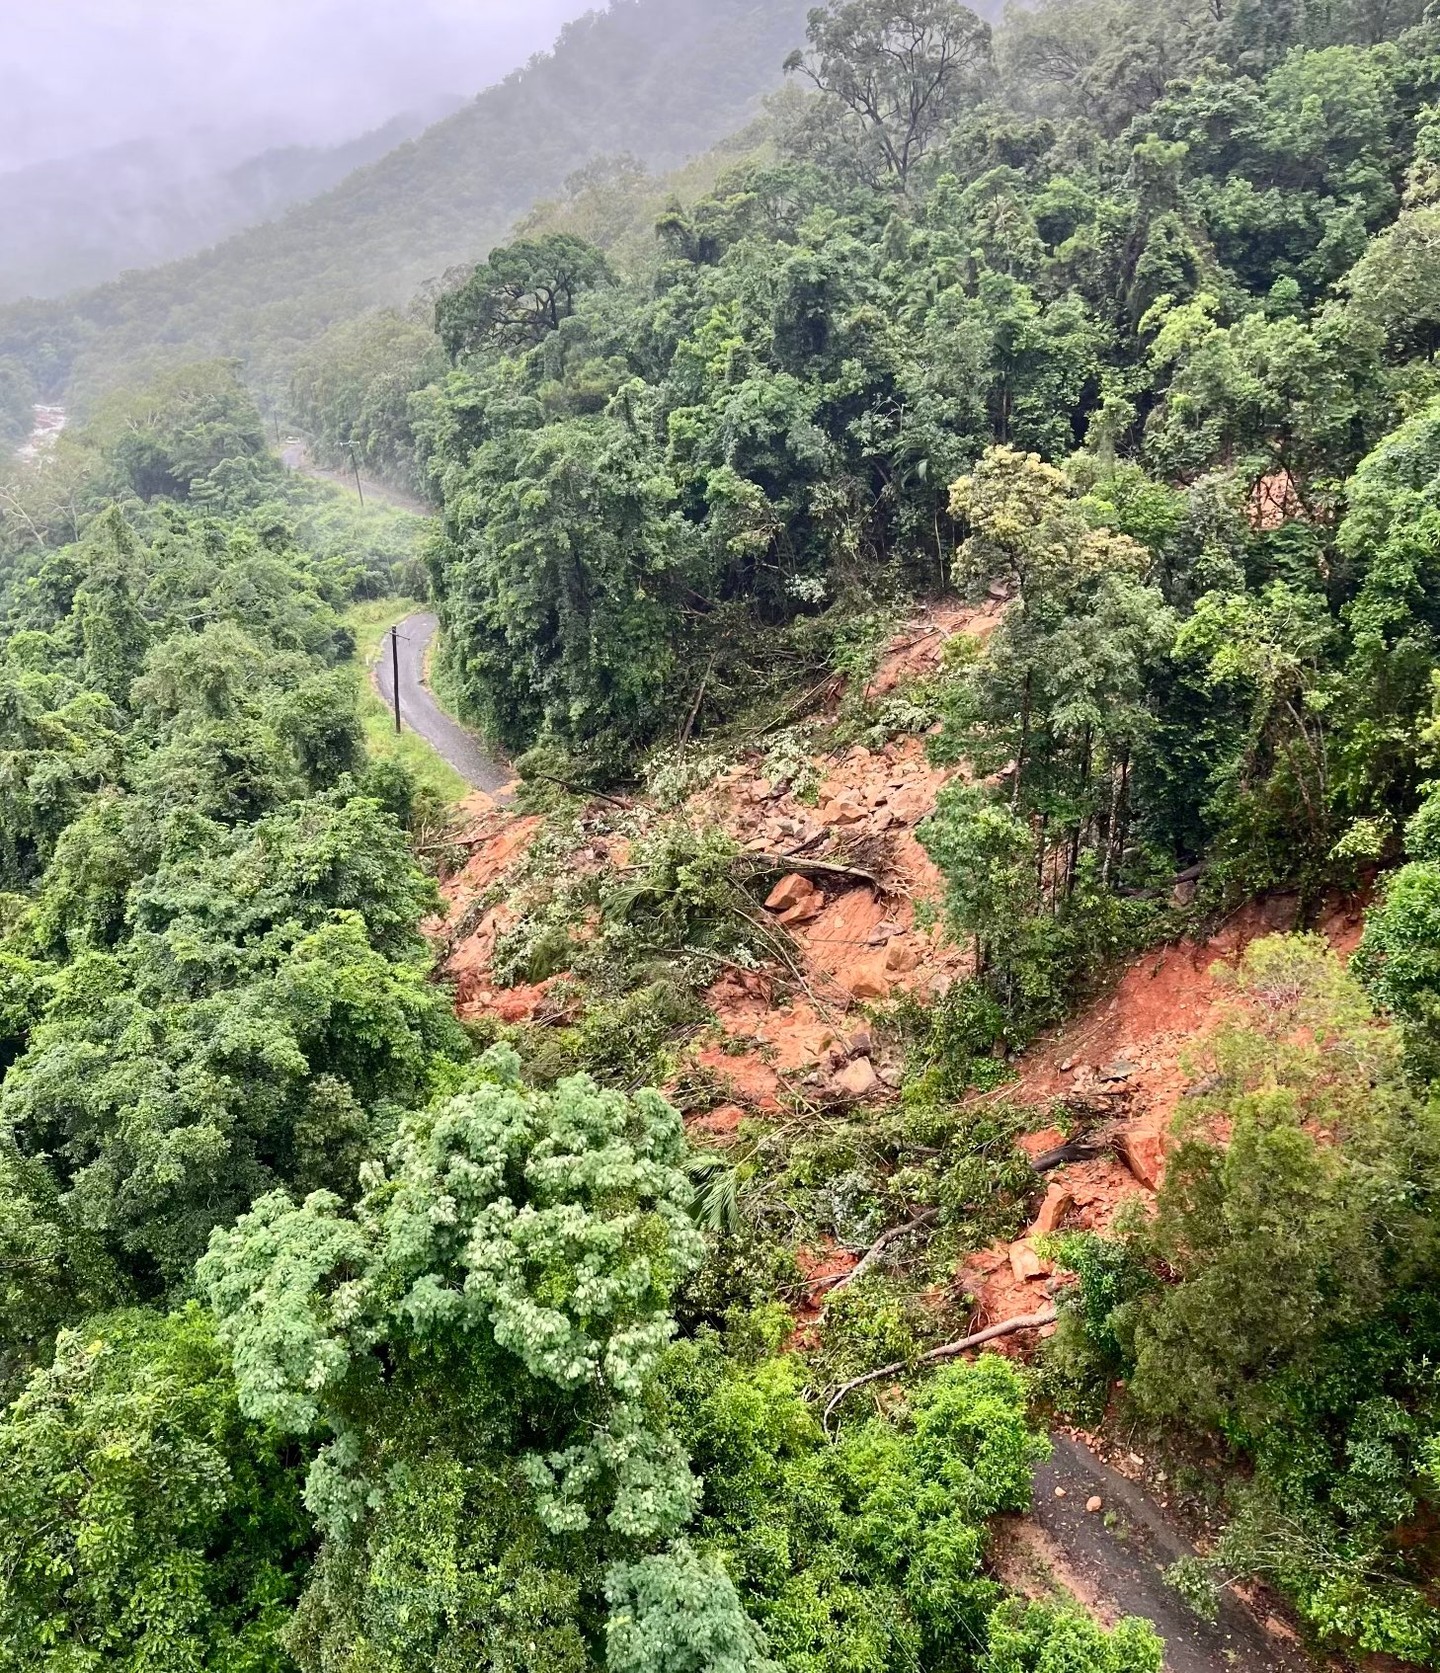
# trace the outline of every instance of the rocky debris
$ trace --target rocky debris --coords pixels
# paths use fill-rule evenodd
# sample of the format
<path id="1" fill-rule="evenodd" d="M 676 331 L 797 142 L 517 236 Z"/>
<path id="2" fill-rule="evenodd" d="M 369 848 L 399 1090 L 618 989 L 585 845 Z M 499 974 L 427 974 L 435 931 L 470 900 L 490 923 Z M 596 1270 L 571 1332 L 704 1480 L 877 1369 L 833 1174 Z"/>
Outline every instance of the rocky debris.
<path id="1" fill-rule="evenodd" d="M 777 913 L 787 912 L 807 899 L 813 887 L 808 879 L 798 874 L 790 874 L 777 883 L 765 902 L 766 910 Z"/>
<path id="2" fill-rule="evenodd" d="M 834 1090 L 849 1099 L 858 1101 L 871 1095 L 879 1088 L 880 1080 L 869 1057 L 857 1056 L 834 1075 L 831 1083 Z"/>
<path id="3" fill-rule="evenodd" d="M 1103 1510 L 1103 1499 L 1098 1495 L 1092 1495 L 1087 1501 L 1085 1507 L 1086 1512 L 1090 1514 L 1094 1514 Z"/>
<path id="4" fill-rule="evenodd" d="M 1028 1235 L 1032 1237 L 1052 1234 L 1057 1231 L 1067 1215 L 1073 1211 L 1076 1205 L 1074 1197 L 1067 1185 L 1057 1182 L 1049 1187 L 1041 1207 Z"/>

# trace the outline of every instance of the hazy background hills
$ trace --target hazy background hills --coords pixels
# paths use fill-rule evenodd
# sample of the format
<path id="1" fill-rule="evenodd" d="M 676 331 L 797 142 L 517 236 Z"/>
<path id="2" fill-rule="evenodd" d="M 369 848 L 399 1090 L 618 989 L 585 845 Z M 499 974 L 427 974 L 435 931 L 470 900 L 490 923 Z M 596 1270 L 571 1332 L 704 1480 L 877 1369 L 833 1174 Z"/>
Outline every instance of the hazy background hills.
<path id="1" fill-rule="evenodd" d="M 784 54 L 804 36 L 805 0 L 617 0 L 607 9 L 566 23 L 556 45 L 440 123 L 288 213 L 179 262 L 126 276 L 61 304 L 30 300 L 0 310 L 0 356 L 20 363 L 42 393 L 85 397 L 165 363 L 219 353 L 241 357 L 256 387 L 284 382 L 297 354 L 330 324 L 376 305 L 405 303 L 423 283 L 459 263 L 477 261 L 536 200 L 554 194 L 570 174 L 598 156 L 628 153 L 650 167 L 670 167 L 736 129 L 780 83 Z M 293 190 L 306 169 L 324 170 L 337 160 L 313 153 L 240 176 L 229 175 L 211 210 Z"/>
<path id="2" fill-rule="evenodd" d="M 24 229 L 23 236 L 8 241 L 0 261 L 0 301 L 52 296 L 113 279 L 125 270 L 154 266 L 194 252 L 328 190 L 445 117 L 465 101 L 455 97 L 396 117 L 351 141 L 331 146 L 285 144 L 233 164 L 225 158 L 229 147 L 202 134 L 183 142 L 142 140 L 37 164 L 0 176 L 0 225 Z"/>

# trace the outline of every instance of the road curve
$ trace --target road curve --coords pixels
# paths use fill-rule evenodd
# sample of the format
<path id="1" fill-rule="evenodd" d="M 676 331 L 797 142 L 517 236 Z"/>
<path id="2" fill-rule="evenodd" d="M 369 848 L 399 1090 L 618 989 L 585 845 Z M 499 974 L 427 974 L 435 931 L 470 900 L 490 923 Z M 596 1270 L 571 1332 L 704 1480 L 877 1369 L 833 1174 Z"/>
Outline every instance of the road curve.
<path id="1" fill-rule="evenodd" d="M 1210 1624 L 1197 1616 L 1165 1581 L 1165 1570 L 1180 1558 L 1194 1555 L 1193 1548 L 1148 1494 L 1063 1431 L 1052 1433 L 1053 1458 L 1035 1472 L 1034 1518 L 1060 1551 L 1071 1574 L 1114 1612 L 1150 1619 L 1165 1641 L 1165 1673 L 1302 1673 L 1308 1664 L 1298 1650 L 1270 1635 L 1236 1597 L 1225 1591 L 1217 1620 Z M 1103 1512 L 1087 1512 L 1086 1505 L 1098 1497 Z"/>
<path id="2" fill-rule="evenodd" d="M 281 461 L 287 469 L 317 481 L 326 482 L 352 494 L 356 492 L 356 480 L 352 471 L 322 467 L 313 460 L 305 442 L 292 439 L 281 450 Z M 372 506 L 379 505 L 424 517 L 435 517 L 436 508 L 413 495 L 362 473 L 361 479 L 365 504 Z"/>
<path id="3" fill-rule="evenodd" d="M 440 708 L 425 682 L 425 656 L 439 625 L 434 613 L 420 611 L 397 624 L 401 720 L 435 749 L 470 785 L 494 795 L 512 785 L 514 773 L 504 760 L 486 749 L 481 740 Z M 385 634 L 372 674 L 375 687 L 388 706 L 394 704 L 394 685 L 390 636 Z"/>

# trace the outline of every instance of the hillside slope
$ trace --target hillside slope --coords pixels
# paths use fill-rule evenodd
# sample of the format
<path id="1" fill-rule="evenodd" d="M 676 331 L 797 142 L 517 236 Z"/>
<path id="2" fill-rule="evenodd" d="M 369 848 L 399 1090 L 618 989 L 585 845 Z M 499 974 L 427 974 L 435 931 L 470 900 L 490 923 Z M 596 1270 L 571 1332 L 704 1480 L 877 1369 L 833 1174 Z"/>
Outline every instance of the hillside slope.
<path id="1" fill-rule="evenodd" d="M 26 237 L 0 252 L 0 301 L 52 296 L 113 280 L 125 271 L 177 260 L 334 188 L 351 174 L 374 163 L 453 112 L 458 101 L 447 100 L 423 112 L 408 112 L 346 142 L 327 146 L 287 145 L 229 161 L 207 157 L 204 149 L 155 142 L 135 143 L 41 164 L 0 176 L 0 222 L 26 228 Z"/>
<path id="2" fill-rule="evenodd" d="M 14 355 L 52 393 L 70 386 L 83 399 L 157 363 L 214 354 L 240 356 L 258 386 L 284 377 L 296 350 L 334 321 L 375 305 L 405 301 L 421 283 L 455 264 L 480 259 L 516 217 L 594 156 L 627 151 L 649 164 L 670 164 L 710 144 L 742 121 L 760 96 L 780 82 L 783 56 L 803 35 L 804 5 L 798 0 L 620 0 L 566 27 L 556 47 L 452 117 L 314 201 L 189 259 L 123 279 L 62 303 L 23 303 L 0 312 L 0 359 Z"/>

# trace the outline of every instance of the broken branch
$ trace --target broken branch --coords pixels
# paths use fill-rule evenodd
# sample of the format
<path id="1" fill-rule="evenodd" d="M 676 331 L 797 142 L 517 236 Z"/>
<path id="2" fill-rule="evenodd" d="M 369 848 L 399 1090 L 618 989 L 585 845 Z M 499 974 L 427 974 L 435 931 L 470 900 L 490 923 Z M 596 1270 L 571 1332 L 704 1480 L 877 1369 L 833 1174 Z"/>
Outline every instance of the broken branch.
<path id="1" fill-rule="evenodd" d="M 913 1362 L 899 1361 L 867 1373 L 844 1384 L 833 1394 L 826 1406 L 821 1422 L 829 1434 L 832 1415 L 849 1394 L 869 1383 L 898 1376 L 924 1365 L 938 1363 L 1022 1330 L 1042 1328 L 1056 1322 L 1058 1315 L 1053 1307 L 1039 1313 L 1018 1317 L 989 1327 L 960 1340 L 926 1352 Z"/>
<path id="2" fill-rule="evenodd" d="M 889 1228 L 881 1235 L 849 1273 L 824 1281 L 831 1286 L 831 1293 L 837 1293 L 857 1281 L 874 1266 L 890 1245 L 908 1233 L 933 1223 L 938 1217 L 939 1209 L 929 1209 L 922 1212 L 906 1223 Z"/>
<path id="3" fill-rule="evenodd" d="M 883 886 L 873 873 L 864 869 L 827 861 L 802 859 L 794 855 L 755 854 L 743 856 L 745 861 L 757 875 L 793 873 L 837 878 L 862 883 L 880 892 L 884 892 Z"/>

